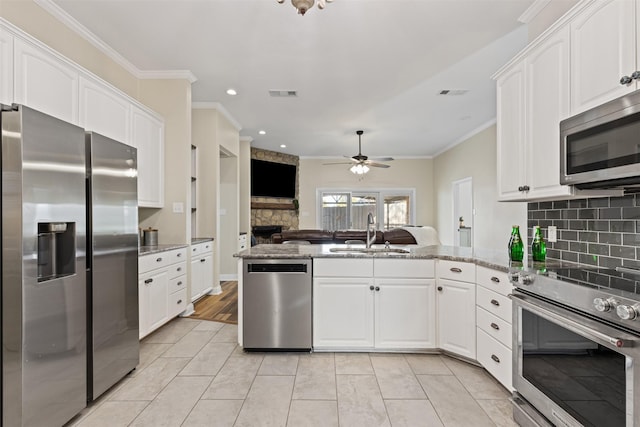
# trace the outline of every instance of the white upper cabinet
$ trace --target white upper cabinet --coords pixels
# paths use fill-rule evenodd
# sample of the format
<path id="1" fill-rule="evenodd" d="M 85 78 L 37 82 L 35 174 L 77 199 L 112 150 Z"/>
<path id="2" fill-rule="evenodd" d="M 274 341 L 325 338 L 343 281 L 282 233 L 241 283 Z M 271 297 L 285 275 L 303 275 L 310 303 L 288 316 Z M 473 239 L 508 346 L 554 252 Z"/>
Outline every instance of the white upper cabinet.
<path id="1" fill-rule="evenodd" d="M 90 77 L 80 76 L 79 84 L 80 104 L 80 110 L 79 125 L 89 131 L 93 131 L 118 141 L 129 144 L 130 134 L 131 110 L 131 104 L 129 100 L 112 88 Z"/>
<path id="2" fill-rule="evenodd" d="M 149 207 L 160 208 L 164 206 L 164 125 L 162 121 L 137 106 L 132 106 L 132 131 L 129 144 L 137 148 L 138 154 L 138 202 L 140 207 Z"/>
<path id="3" fill-rule="evenodd" d="M 576 114 L 623 95 L 636 89 L 636 82 L 632 81 L 628 84 L 621 84 L 620 80 L 625 76 L 631 77 L 634 72 L 639 69 L 636 64 L 636 2 L 629 0 L 601 0 L 594 2 L 570 23 L 571 37 L 571 115 Z"/>
<path id="4" fill-rule="evenodd" d="M 12 35 L 0 27 L 0 104 L 10 105 L 14 101 L 13 86 L 13 46 L 14 40 Z"/>
<path id="5" fill-rule="evenodd" d="M 78 85 L 79 75 L 78 71 L 58 57 L 16 37 L 14 44 L 14 97 L 16 103 L 23 104 L 47 114 L 77 125 L 78 121 Z"/>

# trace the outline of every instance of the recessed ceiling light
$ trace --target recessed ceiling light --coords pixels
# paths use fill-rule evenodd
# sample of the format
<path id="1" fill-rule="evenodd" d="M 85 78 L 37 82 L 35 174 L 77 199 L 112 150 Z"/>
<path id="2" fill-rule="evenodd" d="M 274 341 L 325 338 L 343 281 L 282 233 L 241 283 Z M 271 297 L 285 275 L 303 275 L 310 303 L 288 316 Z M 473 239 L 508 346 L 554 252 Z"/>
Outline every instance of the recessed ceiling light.
<path id="1" fill-rule="evenodd" d="M 231 88 L 230 88 L 228 89 L 227 89 L 226 93 L 229 95 L 233 96 L 237 95 L 237 91 L 235 89 Z"/>
<path id="2" fill-rule="evenodd" d="M 265 135 L 266 133 L 266 131 L 262 130 L 261 130 L 257 132 L 261 135 Z"/>
<path id="3" fill-rule="evenodd" d="M 280 147 L 281 148 L 285 148 L 288 147 L 284 144 L 281 144 Z"/>

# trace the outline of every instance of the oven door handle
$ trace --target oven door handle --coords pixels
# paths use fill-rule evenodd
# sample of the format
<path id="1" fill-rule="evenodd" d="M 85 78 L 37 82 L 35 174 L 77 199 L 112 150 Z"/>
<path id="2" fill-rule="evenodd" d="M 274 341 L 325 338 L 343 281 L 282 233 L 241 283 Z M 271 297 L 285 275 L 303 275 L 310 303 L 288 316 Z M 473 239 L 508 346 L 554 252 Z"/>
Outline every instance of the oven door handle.
<path id="1" fill-rule="evenodd" d="M 570 330 L 598 340 L 603 344 L 607 344 L 616 348 L 626 348 L 635 347 L 638 340 L 638 338 L 622 331 L 618 331 L 608 326 L 604 325 L 599 326 L 600 329 L 607 330 L 612 333 L 601 332 L 588 324 L 596 323 L 590 319 L 586 318 L 565 310 L 559 315 L 561 309 L 543 301 L 531 301 L 532 298 L 525 295 L 513 293 L 509 296 L 516 304 L 529 309 L 536 314 L 555 322 Z"/>

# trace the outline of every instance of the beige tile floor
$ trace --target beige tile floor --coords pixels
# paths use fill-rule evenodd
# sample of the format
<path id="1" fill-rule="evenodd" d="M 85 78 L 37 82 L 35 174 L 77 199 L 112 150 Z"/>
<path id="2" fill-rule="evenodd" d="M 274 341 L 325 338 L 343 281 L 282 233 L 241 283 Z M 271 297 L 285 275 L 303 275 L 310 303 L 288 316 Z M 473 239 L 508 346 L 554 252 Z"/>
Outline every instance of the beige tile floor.
<path id="1" fill-rule="evenodd" d="M 345 427 L 358 426 L 514 426 L 507 391 L 482 369 L 446 356 L 436 355 L 360 353 L 245 353 L 236 344 L 237 326 L 207 321 L 177 318 L 142 341 L 139 367 L 68 424 L 75 427 L 160 426 L 341 426 Z"/>

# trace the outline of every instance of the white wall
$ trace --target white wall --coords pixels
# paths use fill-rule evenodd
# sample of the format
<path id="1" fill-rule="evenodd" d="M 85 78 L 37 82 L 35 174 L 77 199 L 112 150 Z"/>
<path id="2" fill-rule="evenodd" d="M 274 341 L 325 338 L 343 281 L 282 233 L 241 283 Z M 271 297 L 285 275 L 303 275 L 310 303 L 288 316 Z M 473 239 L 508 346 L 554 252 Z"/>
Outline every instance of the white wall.
<path id="1" fill-rule="evenodd" d="M 316 218 L 316 188 L 348 188 L 373 190 L 388 188 L 416 188 L 416 224 L 433 226 L 435 222 L 433 175 L 433 159 L 398 159 L 389 163 L 391 167 L 387 169 L 371 168 L 370 172 L 361 177 L 357 176 L 350 172 L 348 165 L 322 165 L 328 162 L 335 162 L 336 159 L 310 159 L 300 158 L 300 164 L 299 177 L 300 229 L 317 229 Z"/>
<path id="2" fill-rule="evenodd" d="M 434 159 L 434 185 L 436 194 L 437 226 L 441 240 L 444 245 L 453 245 L 454 227 L 453 221 L 452 182 L 470 176 L 473 180 L 473 205 L 476 211 L 473 223 L 473 247 L 506 251 L 512 224 L 517 224 L 526 229 L 527 207 L 525 202 L 497 202 L 496 149 L 496 126 L 492 125 Z"/>

